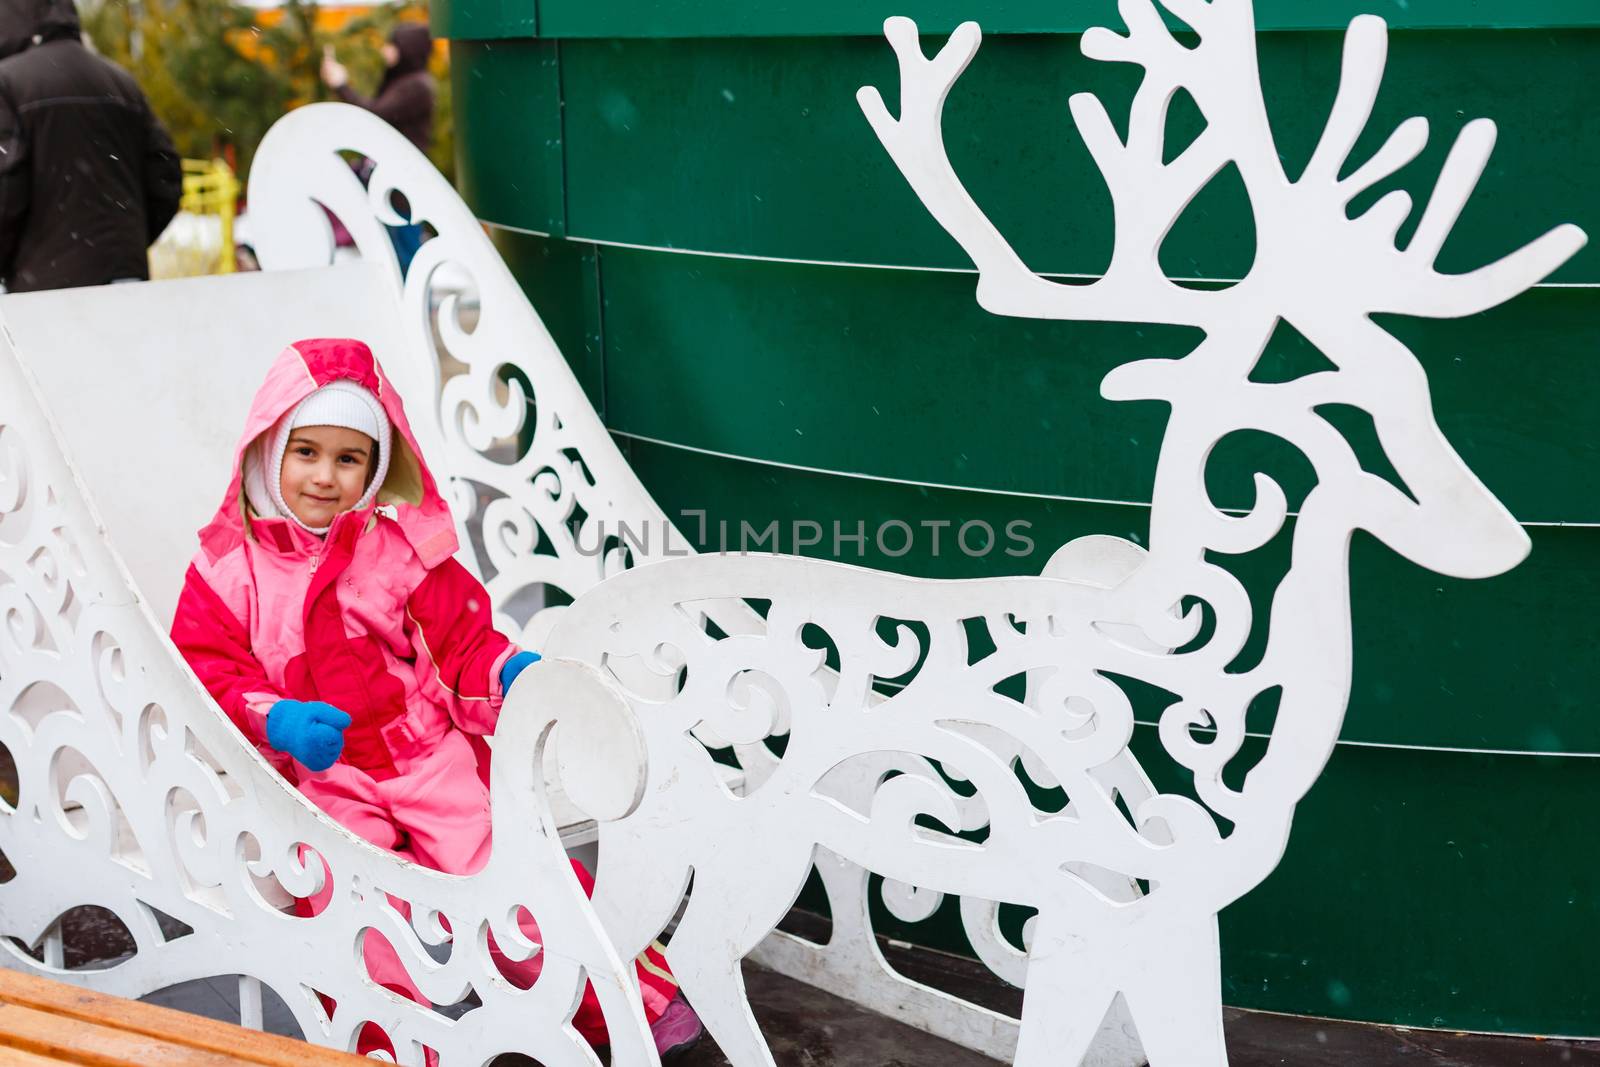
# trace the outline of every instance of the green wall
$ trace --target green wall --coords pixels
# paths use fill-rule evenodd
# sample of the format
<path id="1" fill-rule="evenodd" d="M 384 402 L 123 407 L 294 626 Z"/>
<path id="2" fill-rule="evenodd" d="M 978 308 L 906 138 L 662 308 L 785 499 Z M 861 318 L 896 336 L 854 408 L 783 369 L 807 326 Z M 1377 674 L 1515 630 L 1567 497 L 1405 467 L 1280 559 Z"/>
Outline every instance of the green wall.
<path id="1" fill-rule="evenodd" d="M 643 479 L 669 514 L 703 509 L 714 549 L 718 522 L 838 518 L 848 530 L 889 520 L 1029 521 L 1038 549 L 1030 558 L 860 554 L 847 542 L 839 558 L 932 577 L 1036 572 L 1056 544 L 1089 532 L 1144 538 L 1163 409 L 1100 400 L 1103 373 L 1135 357 L 1186 352 L 1195 336 L 1181 329 L 1003 320 L 980 311 L 962 253 L 931 221 L 872 136 L 852 97 L 858 85 L 877 84 L 895 101 L 896 65 L 876 27 L 898 12 L 939 33 L 977 12 L 989 36 L 947 107 L 946 143 L 968 187 L 1036 270 L 1093 276 L 1110 257 L 1109 198 L 1065 112 L 1070 92 L 1093 89 L 1117 116 L 1136 87 L 1132 71 L 1083 60 L 1075 34 L 1092 23 L 1118 25 L 1111 0 L 910 3 L 593 0 L 435 0 L 436 30 L 451 37 L 461 184 Z M 1440 427 L 1531 532 L 1534 554 L 1512 574 L 1478 583 L 1433 576 L 1360 536 L 1352 560 L 1357 667 L 1343 742 L 1302 808 L 1282 867 L 1222 916 L 1226 999 L 1239 1006 L 1427 1026 L 1600 1036 L 1600 988 L 1591 957 L 1600 940 L 1600 872 L 1591 815 L 1600 801 L 1600 671 L 1591 606 L 1600 601 L 1600 344 L 1600 239 L 1537 291 L 1469 321 L 1386 320 L 1428 367 Z M 1367 198 L 1399 186 L 1422 201 L 1457 128 L 1479 114 L 1500 122 L 1499 150 L 1441 259 L 1443 270 L 1468 270 L 1567 220 L 1600 237 L 1595 175 L 1600 159 L 1600 3 L 1570 0 L 1258 0 L 1261 65 L 1272 121 L 1291 175 L 1308 157 L 1335 89 L 1341 24 L 1364 10 L 1385 15 L 1397 31 L 1366 153 L 1404 116 L 1426 114 L 1435 134 L 1427 153 Z M 1162 250 L 1167 270 L 1185 278 L 1231 280 L 1250 268 L 1254 237 L 1241 189 L 1220 180 L 1197 200 Z M 1248 505 L 1252 470 L 1267 470 L 1297 498 L 1311 479 L 1304 459 L 1242 434 L 1223 442 L 1210 475 L 1220 504 Z M 1237 564 L 1263 606 L 1286 560 L 1286 535 Z M 1316 356 L 1289 330 L 1269 348 L 1268 363 L 1286 368 Z M 908 934 L 948 946 L 957 927 L 938 919 Z M 1172 774 L 1146 728 L 1137 741 L 1153 773 Z"/>

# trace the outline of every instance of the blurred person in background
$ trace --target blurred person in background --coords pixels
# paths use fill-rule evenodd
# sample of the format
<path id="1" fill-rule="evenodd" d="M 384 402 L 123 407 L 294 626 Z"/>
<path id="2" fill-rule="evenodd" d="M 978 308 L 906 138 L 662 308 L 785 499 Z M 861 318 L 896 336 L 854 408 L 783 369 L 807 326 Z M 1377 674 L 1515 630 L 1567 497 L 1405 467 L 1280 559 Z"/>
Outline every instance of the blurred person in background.
<path id="1" fill-rule="evenodd" d="M 395 127 L 425 154 L 431 149 L 436 92 L 435 82 L 428 69 L 433 40 L 427 26 L 413 23 L 396 24 L 380 51 L 386 69 L 375 96 L 369 99 L 360 95 L 350 86 L 348 72 L 329 49 L 325 50 L 322 66 L 322 80 L 342 101 L 369 110 Z"/>
<path id="2" fill-rule="evenodd" d="M 81 43 L 79 19 L 73 0 L 0 0 L 0 282 L 10 293 L 148 279 L 147 250 L 175 215 L 182 190 L 181 164 L 173 143 L 130 74 L 92 53 Z"/>
<path id="3" fill-rule="evenodd" d="M 375 96 L 369 99 L 360 95 L 350 86 L 348 71 L 335 57 L 330 46 L 324 50 L 321 74 L 323 81 L 343 101 L 370 111 L 393 126 L 426 155 L 432 146 L 436 85 L 428 67 L 433 43 L 428 26 L 412 23 L 399 23 L 392 30 L 389 39 L 380 49 L 386 70 Z M 421 224 L 414 222 L 408 225 L 388 228 L 403 274 L 425 238 Z M 370 175 L 370 163 L 363 162 L 358 171 L 364 185 Z M 408 203 L 396 206 L 404 214 L 410 212 Z"/>

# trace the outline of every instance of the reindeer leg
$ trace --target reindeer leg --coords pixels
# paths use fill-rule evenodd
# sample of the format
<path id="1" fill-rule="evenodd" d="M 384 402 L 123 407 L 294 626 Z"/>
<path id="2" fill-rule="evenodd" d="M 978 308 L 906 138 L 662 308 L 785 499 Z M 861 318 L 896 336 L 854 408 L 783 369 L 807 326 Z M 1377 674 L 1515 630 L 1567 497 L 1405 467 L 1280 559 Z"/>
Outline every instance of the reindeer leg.
<path id="1" fill-rule="evenodd" d="M 732 1067 L 776 1067 L 770 1051 L 749 1006 L 741 967 L 742 955 L 734 938 L 737 932 L 728 929 L 729 909 L 724 901 L 712 902 L 713 894 L 707 893 L 702 872 L 697 871 L 695 885 L 686 914 L 672 935 L 666 956 L 680 987 Z"/>
<path id="2" fill-rule="evenodd" d="M 771 1052 L 748 1004 L 741 965 L 744 956 L 775 927 L 792 906 L 804 882 L 814 848 L 809 842 L 783 855 L 772 854 L 770 841 L 765 847 L 768 851 L 758 869 L 752 869 L 745 858 L 756 853 L 756 848 L 725 840 L 721 855 L 729 858 L 724 865 L 703 863 L 695 869 L 687 910 L 671 937 L 665 954 L 683 992 L 732 1067 L 775 1067 Z"/>
<path id="3" fill-rule="evenodd" d="M 1149 950 L 1128 961 L 1125 995 L 1151 1067 L 1228 1067 L 1221 1007 L 1219 938 L 1215 914 L 1166 922 L 1142 940 Z"/>
<path id="4" fill-rule="evenodd" d="M 1100 961 L 1094 948 L 1080 935 L 1067 931 L 1041 913 L 1031 941 L 1019 1038 L 1013 1067 L 1042 1067 L 1047 1064 L 1077 1067 L 1085 1060 L 1117 991 L 1113 968 Z"/>
<path id="5" fill-rule="evenodd" d="M 641 847 L 627 835 L 602 829 L 600 840 L 600 859 L 595 872 L 595 884 L 591 899 L 596 915 L 618 953 L 624 960 L 635 957 L 660 935 L 678 908 L 688 884 L 689 871 L 686 865 L 667 864 L 662 850 Z"/>

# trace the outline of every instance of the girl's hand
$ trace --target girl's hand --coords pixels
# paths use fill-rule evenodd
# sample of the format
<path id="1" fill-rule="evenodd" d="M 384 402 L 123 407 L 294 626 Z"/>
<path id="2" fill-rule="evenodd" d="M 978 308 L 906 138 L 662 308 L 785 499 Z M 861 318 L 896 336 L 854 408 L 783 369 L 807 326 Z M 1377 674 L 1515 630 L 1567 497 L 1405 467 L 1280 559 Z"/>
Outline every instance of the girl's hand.
<path id="1" fill-rule="evenodd" d="M 325 771 L 339 759 L 344 743 L 344 731 L 352 722 L 350 715 L 330 704 L 318 701 L 281 700 L 272 706 L 267 715 L 266 728 L 268 744 L 276 750 L 288 754 L 312 771 Z"/>
<path id="2" fill-rule="evenodd" d="M 537 652 L 523 651 L 512 656 L 501 668 L 500 675 L 502 695 L 509 693 L 512 684 L 522 671 L 532 664 L 538 662 L 541 658 Z"/>

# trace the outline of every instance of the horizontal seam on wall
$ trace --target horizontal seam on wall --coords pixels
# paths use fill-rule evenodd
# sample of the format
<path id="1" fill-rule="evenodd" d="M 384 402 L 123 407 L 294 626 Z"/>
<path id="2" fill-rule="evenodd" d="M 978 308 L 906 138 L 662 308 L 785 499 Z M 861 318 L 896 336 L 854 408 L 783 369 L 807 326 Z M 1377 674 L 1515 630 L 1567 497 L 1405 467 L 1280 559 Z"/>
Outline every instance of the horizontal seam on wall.
<path id="1" fill-rule="evenodd" d="M 1074 496 L 923 481 L 889 476 L 824 468 L 731 453 L 666 440 L 609 427 L 609 434 L 631 440 L 720 459 L 754 464 L 806 473 L 869 481 L 901 486 L 1068 503 L 1114 506 L 1149 510 L 1153 505 L 1149 502 Z M 1564 527 L 1581 528 L 1598 528 L 1600 522 L 1570 521 L 1525 521 L 1518 524 L 1526 528 Z M 1241 517 L 1249 513 L 1247 508 L 1219 508 L 1222 513 Z M 1290 510 L 1287 517 L 1296 517 L 1298 513 Z"/>
<path id="2" fill-rule="evenodd" d="M 1600 752 L 1561 752 L 1436 746 L 1356 740 L 1340 738 L 1335 742 L 1336 746 L 1351 748 L 1366 748 L 1388 750 L 1442 753 L 1446 754 L 1551 758 L 1600 759 Z M 1245 737 L 1258 740 L 1270 741 L 1272 734 L 1246 731 Z M 1159 730 L 1159 723 L 1135 719 L 1134 726 Z M 883 694 L 891 697 L 906 687 L 893 683 L 881 683 L 895 692 Z M 1195 732 L 1207 736 L 1215 736 L 1215 728 L 1195 728 Z"/>
<path id="3" fill-rule="evenodd" d="M 769 27 L 739 26 L 733 29 L 706 21 L 675 22 L 642 31 L 637 25 L 618 26 L 607 22 L 579 22 L 576 28 L 559 24 L 554 32 L 542 31 L 536 36 L 539 40 L 681 42 L 723 42 L 744 38 L 772 41 L 830 41 L 881 37 L 881 26 L 874 24 L 837 23 L 826 20 L 821 25 L 784 23 Z M 1422 34 L 1536 32 L 1580 32 L 1600 27 L 1593 16 L 1576 16 L 1562 12 L 1543 22 L 1524 17 L 1500 18 L 1485 16 L 1447 21 L 1435 18 L 1401 22 L 1389 21 L 1388 32 Z M 1079 37 L 1094 28 L 1109 28 L 1116 32 L 1123 27 L 1114 20 L 1078 23 L 1001 22 L 997 24 L 979 18 L 985 39 L 1047 37 Z M 1348 29 L 1349 19 L 1327 18 L 1295 23 L 1273 22 L 1256 27 L 1259 36 L 1344 33 Z M 954 19 L 934 19 L 918 31 L 925 36 L 946 37 L 957 29 Z M 466 43 L 499 40 L 512 34 L 485 37 L 453 36 L 447 24 L 438 31 L 439 38 Z M 515 36 L 536 39 L 525 31 Z"/>
<path id="4" fill-rule="evenodd" d="M 674 254 L 688 256 L 790 265 L 977 276 L 976 268 L 824 260 L 649 245 L 573 235 L 559 236 L 544 232 L 480 218 L 482 225 L 521 235 L 636 251 Z M 1037 272 L 1039 277 L 1092 283 L 1103 276 L 1095 274 L 1061 272 Z M 1223 286 L 1238 284 L 1240 278 L 1176 277 L 1169 280 L 1182 284 L 1212 284 Z M 1600 282 L 1540 282 L 1532 289 L 1600 289 Z"/>
<path id="5" fill-rule="evenodd" d="M 1361 1019 L 1346 1019 L 1335 1016 L 1312 1015 L 1255 1008 L 1236 1008 L 1253 1014 L 1268 1015 L 1297 1020 L 1324 1019 L 1343 1024 L 1391 1031 L 1395 1030 L 1446 1035 L 1468 1034 L 1478 1036 L 1580 1043 L 1594 1042 L 1595 1038 L 1578 1036 L 1550 1034 L 1533 1031 L 1467 1029 L 1436 1027 L 1412 1024 L 1386 1023 Z"/>
<path id="6" fill-rule="evenodd" d="M 723 459 L 761 465 L 812 474 L 818 474 L 918 488 L 924 488 L 1053 501 L 1105 505 L 1149 509 L 1150 505 L 1142 502 L 1068 496 L 1024 491 L 996 489 L 904 479 L 887 476 L 816 467 L 730 453 L 664 440 L 608 427 L 608 433 L 631 440 Z"/>
<path id="7" fill-rule="evenodd" d="M 1549 758 L 1600 759 L 1600 752 L 1562 752 L 1475 748 L 1451 746 L 1435 746 L 1353 740 L 1341 738 L 1336 741 L 1336 746 L 1405 751 L 1430 752 L 1450 754 Z M 1245 737 L 1270 741 L 1272 734 L 1246 731 Z M 1159 728 L 1157 723 L 1136 720 L 1134 725 L 1154 729 Z M 1198 730 L 1194 731 L 1209 736 L 1215 734 L 1214 730 Z"/>

